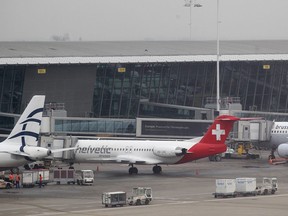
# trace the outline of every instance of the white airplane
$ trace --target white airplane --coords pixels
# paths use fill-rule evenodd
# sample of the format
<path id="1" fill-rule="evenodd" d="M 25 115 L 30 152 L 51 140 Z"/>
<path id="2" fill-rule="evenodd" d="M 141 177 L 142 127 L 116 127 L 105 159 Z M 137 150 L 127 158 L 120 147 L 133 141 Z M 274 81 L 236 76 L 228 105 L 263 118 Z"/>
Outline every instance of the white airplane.
<path id="1" fill-rule="evenodd" d="M 217 154 L 225 152 L 227 147 L 226 146 L 225 141 L 235 122 L 240 119 L 236 117 L 227 115 L 223 115 L 216 118 L 213 124 L 209 128 L 205 135 L 201 137 L 183 141 L 163 141 L 131 140 L 78 140 L 74 154 L 75 158 L 74 163 L 122 163 L 129 164 L 129 174 L 138 174 L 138 169 L 133 165 L 137 164 L 156 165 L 153 167 L 153 171 L 156 175 L 162 171 L 160 164 L 180 164 Z"/>
<path id="2" fill-rule="evenodd" d="M 42 119 L 42 115 L 44 106 L 45 96 L 41 95 L 37 95 L 33 97 L 21 116 L 8 137 L 4 141 L 0 143 L 0 171 L 16 168 L 36 160 L 40 160 L 48 156 L 49 156 L 55 152 L 71 150 L 76 148 L 71 148 L 52 150 L 45 148 L 37 146 L 41 123 Z"/>
<path id="3" fill-rule="evenodd" d="M 271 130 L 270 143 L 271 149 L 272 147 L 271 154 L 269 157 L 269 159 L 275 159 L 275 157 L 274 152 L 277 151 L 278 155 L 283 158 L 288 158 L 288 122 L 274 122 Z"/>

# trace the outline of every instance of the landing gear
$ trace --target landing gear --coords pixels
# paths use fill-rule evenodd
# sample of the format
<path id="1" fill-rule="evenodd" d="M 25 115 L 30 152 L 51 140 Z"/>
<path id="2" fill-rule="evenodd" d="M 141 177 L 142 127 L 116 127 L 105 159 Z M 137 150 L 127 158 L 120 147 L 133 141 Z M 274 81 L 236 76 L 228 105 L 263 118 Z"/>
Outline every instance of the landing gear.
<path id="1" fill-rule="evenodd" d="M 12 168 L 10 171 L 14 174 L 20 173 L 19 172 L 19 168 Z"/>
<path id="2" fill-rule="evenodd" d="M 135 167 L 133 167 L 133 164 L 132 164 L 128 171 L 130 175 L 134 174 L 138 174 L 138 169 Z"/>
<path id="3" fill-rule="evenodd" d="M 153 173 L 156 174 L 160 174 L 162 171 L 162 167 L 157 165 L 156 164 L 153 168 Z"/>
<path id="4" fill-rule="evenodd" d="M 274 145 L 271 150 L 271 152 L 269 156 L 268 155 L 268 160 L 272 160 L 276 158 L 274 152 L 275 154 L 275 152 L 277 148 L 278 147 L 274 147 Z"/>

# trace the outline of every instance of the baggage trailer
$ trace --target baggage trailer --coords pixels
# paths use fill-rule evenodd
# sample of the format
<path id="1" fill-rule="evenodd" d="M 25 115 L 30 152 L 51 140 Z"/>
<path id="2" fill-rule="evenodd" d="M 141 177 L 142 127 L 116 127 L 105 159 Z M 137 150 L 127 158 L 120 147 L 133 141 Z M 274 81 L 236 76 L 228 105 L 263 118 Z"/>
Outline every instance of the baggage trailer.
<path id="1" fill-rule="evenodd" d="M 222 197 L 222 198 L 231 197 L 236 197 L 236 183 L 235 179 L 216 179 L 216 192 L 214 193 L 213 194 L 215 198 Z"/>
<path id="2" fill-rule="evenodd" d="M 22 176 L 22 186 L 25 188 L 30 188 L 34 187 L 36 183 L 38 178 L 37 174 L 38 174 L 37 172 L 30 170 L 32 171 L 23 171 Z"/>
<path id="3" fill-rule="evenodd" d="M 74 184 L 76 183 L 75 170 L 73 169 L 57 169 L 53 170 L 53 176 L 54 182 L 56 182 L 58 184 Z"/>
<path id="4" fill-rule="evenodd" d="M 33 187 L 37 184 L 39 184 L 39 176 L 41 173 L 42 179 L 42 185 L 46 185 L 51 181 L 50 178 L 50 171 L 47 169 L 34 169 L 36 170 L 31 170 L 23 171 L 22 176 L 22 186 L 25 188 L 29 188 Z"/>
<path id="5" fill-rule="evenodd" d="M 250 178 L 244 177 L 246 178 L 236 178 L 236 190 L 235 192 L 237 196 L 256 196 L 258 192 L 257 193 L 256 186 L 256 178 Z"/>
<path id="6" fill-rule="evenodd" d="M 126 205 L 126 192 L 120 191 L 116 192 L 106 192 L 102 194 L 102 204 L 106 206 L 104 207 L 111 207 L 122 206 Z"/>

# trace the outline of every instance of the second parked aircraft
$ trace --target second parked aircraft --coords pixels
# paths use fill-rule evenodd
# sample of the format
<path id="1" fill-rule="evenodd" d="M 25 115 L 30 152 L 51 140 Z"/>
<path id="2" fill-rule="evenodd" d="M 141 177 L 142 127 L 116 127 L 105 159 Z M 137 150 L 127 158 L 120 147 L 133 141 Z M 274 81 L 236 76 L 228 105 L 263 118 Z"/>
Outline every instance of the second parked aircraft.
<path id="1" fill-rule="evenodd" d="M 140 164 L 153 165 L 153 172 L 157 174 L 162 171 L 160 164 L 179 164 L 188 162 L 202 158 L 225 152 L 227 147 L 226 146 L 225 141 L 235 122 L 240 119 L 236 117 L 227 115 L 223 115 L 218 117 L 217 117 L 204 136 L 198 138 L 182 141 L 167 141 L 127 140 L 79 140 L 76 145 L 75 154 L 75 163 L 122 163 L 130 165 L 129 174 L 137 174 L 138 170 L 135 165 Z"/>

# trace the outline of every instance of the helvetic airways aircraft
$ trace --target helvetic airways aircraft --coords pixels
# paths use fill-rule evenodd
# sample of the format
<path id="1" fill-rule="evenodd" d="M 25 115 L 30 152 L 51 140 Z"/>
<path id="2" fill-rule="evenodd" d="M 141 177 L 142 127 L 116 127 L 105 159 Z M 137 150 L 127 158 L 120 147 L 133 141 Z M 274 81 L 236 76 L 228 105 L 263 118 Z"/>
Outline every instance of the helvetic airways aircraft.
<path id="1" fill-rule="evenodd" d="M 41 95 L 37 95 L 33 97 L 21 116 L 10 134 L 7 139 L 0 143 L 0 171 L 17 168 L 18 167 L 32 162 L 36 160 L 40 160 L 50 155 L 55 152 L 59 152 L 64 151 L 75 149 L 76 148 L 68 148 L 64 149 L 50 150 L 46 148 L 41 147 L 37 147 L 43 110 L 44 106 L 45 96 Z"/>
<path id="2" fill-rule="evenodd" d="M 272 148 L 271 155 L 268 157 L 271 159 L 275 159 L 275 157 L 274 152 L 277 151 L 278 155 L 283 158 L 288 158 L 288 122 L 274 122 L 273 127 L 272 125 L 271 133 L 270 144 Z"/>
<path id="3" fill-rule="evenodd" d="M 78 140 L 75 151 L 75 162 L 78 163 L 84 162 L 97 163 L 124 163 L 130 165 L 129 174 L 138 174 L 138 169 L 133 165 L 138 164 L 154 165 L 153 169 L 153 173 L 158 174 L 163 170 L 159 164 L 179 164 L 188 162 L 213 155 L 225 152 L 227 147 L 226 146 L 225 141 L 235 122 L 240 119 L 236 117 L 227 115 L 223 115 L 216 118 L 213 124 L 209 128 L 205 135 L 201 137 L 183 141 L 158 141 L 136 140 Z"/>

